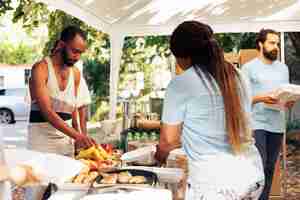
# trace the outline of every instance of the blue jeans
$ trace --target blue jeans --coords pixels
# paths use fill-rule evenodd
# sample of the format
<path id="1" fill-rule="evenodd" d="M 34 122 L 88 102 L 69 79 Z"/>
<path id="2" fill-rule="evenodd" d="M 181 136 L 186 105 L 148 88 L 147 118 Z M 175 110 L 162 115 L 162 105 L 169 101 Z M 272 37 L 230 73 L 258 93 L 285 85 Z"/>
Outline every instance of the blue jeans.
<path id="1" fill-rule="evenodd" d="M 256 142 L 256 146 L 260 153 L 262 157 L 264 169 L 265 177 L 265 186 L 263 191 L 259 199 L 260 200 L 268 200 L 269 198 L 269 194 L 271 189 L 273 177 L 275 166 L 280 150 L 280 149 L 282 142 L 283 134 L 281 133 L 277 133 L 271 132 L 264 130 L 258 129 L 260 130 L 254 130 L 254 134 Z"/>

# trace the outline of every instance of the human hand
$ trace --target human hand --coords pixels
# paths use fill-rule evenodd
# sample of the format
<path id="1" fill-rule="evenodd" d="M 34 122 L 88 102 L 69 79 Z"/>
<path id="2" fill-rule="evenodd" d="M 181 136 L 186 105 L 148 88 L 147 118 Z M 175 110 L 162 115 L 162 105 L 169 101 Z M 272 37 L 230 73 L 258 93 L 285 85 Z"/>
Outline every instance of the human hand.
<path id="1" fill-rule="evenodd" d="M 288 101 L 290 102 L 286 102 L 286 104 L 284 106 L 288 109 L 292 108 L 294 106 L 295 102 L 296 101 Z"/>
<path id="2" fill-rule="evenodd" d="M 93 144 L 93 145 L 97 145 L 97 143 L 95 139 L 91 137 L 88 137 Z M 84 132 L 82 133 L 87 136 L 88 136 L 88 134 Z"/>
<path id="3" fill-rule="evenodd" d="M 278 99 L 277 99 L 270 95 L 266 95 L 266 96 L 261 97 L 261 102 L 268 104 L 277 104 L 278 103 Z"/>
<path id="4" fill-rule="evenodd" d="M 95 140 L 89 137 L 85 134 L 77 134 L 76 138 L 75 139 L 75 144 L 76 148 L 81 149 L 81 148 L 86 149 L 96 144 Z"/>

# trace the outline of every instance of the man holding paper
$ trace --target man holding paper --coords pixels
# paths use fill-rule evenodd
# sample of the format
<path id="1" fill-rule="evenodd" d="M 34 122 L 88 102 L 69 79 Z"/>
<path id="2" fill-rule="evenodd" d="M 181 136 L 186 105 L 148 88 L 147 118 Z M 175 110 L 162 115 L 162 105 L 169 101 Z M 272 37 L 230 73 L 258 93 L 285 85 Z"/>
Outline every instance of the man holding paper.
<path id="1" fill-rule="evenodd" d="M 289 83 L 289 74 L 288 67 L 283 63 L 277 60 L 279 53 L 279 34 L 273 30 L 267 29 L 263 29 L 257 34 L 256 47 L 259 52 L 258 57 L 245 64 L 242 68 L 242 72 L 248 77 L 249 85 L 252 91 L 253 98 L 252 103 L 252 127 L 254 131 L 254 135 L 256 140 L 256 145 L 263 159 L 265 178 L 265 187 L 263 192 L 259 199 L 260 200 L 268 200 L 276 161 L 279 153 L 285 128 L 285 117 L 284 110 L 275 109 L 269 106 L 279 103 L 279 99 L 276 99 L 272 93 L 281 86 Z M 289 107 L 293 105 L 293 103 L 287 102 L 284 107 Z"/>

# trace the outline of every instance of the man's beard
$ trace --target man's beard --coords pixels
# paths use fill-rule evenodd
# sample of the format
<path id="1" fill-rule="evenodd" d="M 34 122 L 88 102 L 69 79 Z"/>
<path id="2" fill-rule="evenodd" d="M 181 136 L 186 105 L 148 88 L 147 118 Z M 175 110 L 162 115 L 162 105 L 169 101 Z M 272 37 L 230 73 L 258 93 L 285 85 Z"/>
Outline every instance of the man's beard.
<path id="1" fill-rule="evenodd" d="M 63 64 L 69 67 L 73 67 L 74 65 L 77 61 L 78 60 L 73 60 L 69 59 L 66 48 L 63 48 L 61 53 L 63 61 Z"/>
<path id="2" fill-rule="evenodd" d="M 278 60 L 277 59 L 278 55 L 278 50 L 274 49 L 270 51 L 267 51 L 263 46 L 263 53 L 264 57 L 272 61 Z"/>

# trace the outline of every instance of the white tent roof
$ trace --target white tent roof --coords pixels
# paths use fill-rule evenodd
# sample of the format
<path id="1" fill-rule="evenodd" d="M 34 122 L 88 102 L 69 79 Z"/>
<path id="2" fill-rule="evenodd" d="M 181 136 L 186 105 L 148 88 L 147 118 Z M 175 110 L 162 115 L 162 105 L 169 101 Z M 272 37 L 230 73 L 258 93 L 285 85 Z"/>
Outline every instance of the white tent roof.
<path id="1" fill-rule="evenodd" d="M 110 117 L 114 118 L 116 110 L 116 93 L 123 40 L 125 36 L 144 35 L 169 35 L 177 25 L 183 21 L 188 20 L 198 20 L 210 24 L 215 32 L 256 32 L 263 28 L 271 28 L 281 32 L 294 31 L 300 31 L 300 0 L 37 0 L 43 2 L 54 8 L 62 10 L 84 21 L 97 29 L 110 34 L 112 53 L 111 59 L 110 92 L 110 100 L 112 107 Z"/>
<path id="2" fill-rule="evenodd" d="M 153 35 L 162 34 L 170 34 L 176 25 L 185 20 L 192 19 L 201 21 L 210 24 L 216 32 L 255 32 L 263 27 L 269 27 L 281 31 L 291 31 L 300 30 L 300 0 L 184 0 L 90 0 L 41 0 L 49 5 L 62 10 L 72 15 L 77 17 L 98 29 L 110 34 L 117 32 L 127 35 L 144 35 L 149 34 Z"/>

